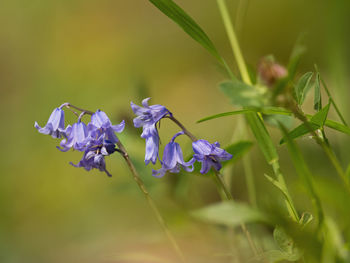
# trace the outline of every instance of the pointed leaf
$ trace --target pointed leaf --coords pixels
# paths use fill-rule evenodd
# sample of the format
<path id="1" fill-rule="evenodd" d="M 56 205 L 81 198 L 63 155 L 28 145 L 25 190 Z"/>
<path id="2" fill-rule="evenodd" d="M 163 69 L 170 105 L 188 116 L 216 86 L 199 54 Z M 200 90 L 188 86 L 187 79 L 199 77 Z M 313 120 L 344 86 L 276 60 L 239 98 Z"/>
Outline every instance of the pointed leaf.
<path id="1" fill-rule="evenodd" d="M 237 80 L 233 81 L 229 81 L 219 84 L 220 88 L 224 93 L 228 97 L 229 97 L 234 105 L 242 106 L 255 107 L 262 107 L 265 103 L 265 99 L 264 95 L 266 91 L 262 89 L 255 86 L 251 86 Z"/>
<path id="2" fill-rule="evenodd" d="M 284 185 L 283 185 L 279 182 L 270 176 L 266 174 L 263 175 L 276 187 L 282 192 L 285 197 L 289 197 L 288 192 Z"/>
<path id="3" fill-rule="evenodd" d="M 288 133 L 289 138 L 291 139 L 295 139 L 307 134 L 312 131 L 314 131 L 323 127 L 326 121 L 326 120 L 330 106 L 329 102 L 325 107 L 310 118 L 310 123 L 309 121 L 307 126 L 304 122 Z M 286 138 L 285 136 L 281 139 L 280 144 L 284 144 L 286 142 Z"/>
<path id="4" fill-rule="evenodd" d="M 246 113 L 246 118 L 253 133 L 256 139 L 260 149 L 263 153 L 265 158 L 269 164 L 271 164 L 278 161 L 278 155 L 276 149 L 268 132 L 264 124 L 261 119 L 258 115 L 257 113 Z"/>
<path id="5" fill-rule="evenodd" d="M 319 126 L 319 127 L 323 127 L 328 115 L 329 110 L 330 106 L 330 103 L 328 103 L 328 104 L 313 116 L 311 117 L 310 122 L 315 124 Z"/>
<path id="6" fill-rule="evenodd" d="M 302 105 L 306 96 L 306 95 L 310 88 L 311 87 L 310 82 L 313 75 L 313 73 L 311 72 L 307 72 L 301 77 L 295 86 L 295 92 L 296 100 L 299 105 Z"/>
<path id="7" fill-rule="evenodd" d="M 313 219 L 313 215 L 311 213 L 305 212 L 304 212 L 301 217 L 299 223 L 304 226 L 305 226 L 310 223 Z"/>
<path id="8" fill-rule="evenodd" d="M 245 204 L 232 201 L 227 201 L 211 205 L 192 212 L 193 216 L 203 221 L 216 224 L 220 224 L 233 227 L 242 224 L 240 223 L 263 222 L 268 222 L 268 219 L 259 211 Z"/>
<path id="9" fill-rule="evenodd" d="M 172 0 L 148 0 L 163 13 L 167 16 L 177 24 L 192 38 L 200 44 L 206 49 L 217 59 L 223 64 L 223 60 L 212 42 L 206 34 L 194 20 L 180 7 Z"/>
<path id="10" fill-rule="evenodd" d="M 314 91 L 314 108 L 317 112 L 318 111 L 322 108 L 322 102 L 320 88 L 320 76 L 318 71 L 316 74 L 316 77 Z"/>
<path id="11" fill-rule="evenodd" d="M 330 128 L 334 129 L 343 133 L 350 135 L 350 128 L 340 123 L 336 122 L 332 120 L 326 120 L 325 122 L 325 126 L 329 127 Z"/>
<path id="12" fill-rule="evenodd" d="M 232 111 L 228 112 L 221 113 L 205 117 L 197 121 L 197 123 L 199 123 L 210 120 L 227 116 L 243 114 L 251 112 L 260 112 L 264 114 L 265 115 L 282 115 L 291 116 L 292 114 L 293 113 L 289 111 L 282 108 L 276 107 L 272 107 L 268 106 L 270 107 L 256 108 L 247 108 L 243 110 Z"/>

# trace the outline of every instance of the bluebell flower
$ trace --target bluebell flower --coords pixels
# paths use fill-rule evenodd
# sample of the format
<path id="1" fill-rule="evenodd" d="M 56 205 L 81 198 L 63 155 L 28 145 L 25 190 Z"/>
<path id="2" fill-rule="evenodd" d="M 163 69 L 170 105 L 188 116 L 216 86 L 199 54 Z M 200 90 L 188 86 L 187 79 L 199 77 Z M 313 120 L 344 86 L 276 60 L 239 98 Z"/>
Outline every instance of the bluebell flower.
<path id="1" fill-rule="evenodd" d="M 168 170 L 171 173 L 179 173 L 181 166 L 185 171 L 190 172 L 192 172 L 194 168 L 193 163 L 194 165 L 195 159 L 192 158 L 189 162 L 185 162 L 183 158 L 183 154 L 180 146 L 178 143 L 174 142 L 175 138 L 180 135 L 184 133 L 179 131 L 165 147 L 164 149 L 162 162 L 162 166 L 163 167 L 158 170 L 154 170 L 152 171 L 152 175 L 156 177 L 163 177 Z"/>
<path id="2" fill-rule="evenodd" d="M 61 148 L 57 146 L 58 149 L 64 152 L 68 151 L 72 148 L 79 151 L 84 151 L 86 147 L 86 137 L 87 139 L 88 132 L 86 124 L 78 120 L 78 122 L 73 124 L 73 126 L 67 126 L 66 132 L 67 136 L 67 138 L 63 139 L 60 143 Z"/>
<path id="3" fill-rule="evenodd" d="M 85 151 L 82 159 L 76 165 L 71 162 L 69 163 L 77 168 L 82 167 L 89 172 L 91 169 L 98 169 L 106 173 L 110 177 L 112 176 L 106 169 L 105 157 L 115 152 L 115 145 L 112 141 L 104 139 L 105 135 L 106 134 L 102 134 L 98 139 L 91 139 L 87 145 L 87 149 Z"/>
<path id="4" fill-rule="evenodd" d="M 125 121 L 123 120 L 120 124 L 116 125 L 112 125 L 112 124 L 106 113 L 100 110 L 97 110 L 91 117 L 91 121 L 88 125 L 88 128 L 89 132 L 93 132 L 93 131 L 98 129 L 105 133 L 107 135 L 107 139 L 115 143 L 118 141 L 117 135 L 116 137 L 115 132 L 121 133 L 124 129 L 125 125 Z"/>
<path id="5" fill-rule="evenodd" d="M 34 125 L 34 126 L 39 132 L 43 134 L 50 135 L 54 138 L 58 138 L 65 137 L 66 135 L 65 125 L 64 116 L 64 112 L 61 107 L 55 109 L 54 110 L 51 114 L 45 126 L 46 127 L 40 127 L 36 121 Z"/>
<path id="6" fill-rule="evenodd" d="M 214 167 L 215 170 L 219 171 L 222 167 L 221 163 L 219 162 L 229 160 L 233 157 L 231 154 L 220 148 L 220 144 L 217 142 L 213 143 L 215 144 L 210 144 L 208 141 L 204 140 L 198 140 L 192 143 L 192 145 L 193 149 L 195 153 L 193 157 L 194 157 L 194 159 L 202 163 L 202 167 L 201 168 L 200 173 L 204 174 L 208 173 L 211 167 Z"/>
<path id="7" fill-rule="evenodd" d="M 159 121 L 166 116 L 172 116 L 171 112 L 165 107 L 161 105 L 153 105 L 149 106 L 148 102 L 150 98 L 147 98 L 142 101 L 143 108 L 131 102 L 131 107 L 133 111 L 137 116 L 133 121 L 136 128 L 143 127 L 143 131 L 141 135 L 146 141 L 146 146 L 145 161 L 146 165 L 151 161 L 154 165 L 158 159 L 159 153 L 159 136 L 158 131 L 156 126 Z"/>

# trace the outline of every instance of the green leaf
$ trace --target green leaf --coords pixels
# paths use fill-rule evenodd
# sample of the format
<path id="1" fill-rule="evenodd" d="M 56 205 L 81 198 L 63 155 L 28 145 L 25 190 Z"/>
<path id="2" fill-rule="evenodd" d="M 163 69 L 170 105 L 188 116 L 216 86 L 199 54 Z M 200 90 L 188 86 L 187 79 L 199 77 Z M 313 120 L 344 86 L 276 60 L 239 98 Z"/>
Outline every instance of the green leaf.
<path id="1" fill-rule="evenodd" d="M 234 81 L 229 81 L 219 84 L 220 88 L 224 93 L 228 97 L 229 97 L 234 105 L 242 106 L 255 107 L 262 107 L 265 103 L 266 99 L 264 95 L 266 93 L 264 89 L 253 86 L 248 85 L 240 81 L 236 80 Z"/>
<path id="2" fill-rule="evenodd" d="M 279 247 L 281 251 L 285 253 L 289 256 L 286 260 L 291 261 L 296 261 L 301 257 L 301 253 L 300 252 L 295 245 L 293 239 L 287 235 L 283 228 L 282 228 L 278 226 L 274 229 L 273 236 L 275 241 Z"/>
<path id="3" fill-rule="evenodd" d="M 316 77 L 314 91 L 314 108 L 317 112 L 318 111 L 322 108 L 322 102 L 320 88 L 320 75 L 318 71 L 316 74 Z"/>
<path id="4" fill-rule="evenodd" d="M 268 222 L 268 219 L 259 211 L 245 204 L 232 201 L 227 201 L 211 205 L 192 212 L 192 215 L 196 218 L 206 222 L 234 227 L 240 225 L 241 223 L 262 222 Z"/>
<path id="5" fill-rule="evenodd" d="M 340 123 L 336 122 L 332 120 L 326 120 L 325 122 L 325 126 L 329 127 L 330 128 L 334 129 L 343 133 L 350 135 L 350 128 Z"/>
<path id="6" fill-rule="evenodd" d="M 310 122 L 319 126 L 319 127 L 323 127 L 325 122 L 327 118 L 330 107 L 330 103 L 328 103 L 328 104 L 313 116 L 311 117 Z"/>
<path id="7" fill-rule="evenodd" d="M 302 105 L 306 96 L 306 95 L 310 88 L 311 87 L 310 82 L 313 75 L 313 73 L 311 72 L 307 72 L 301 77 L 297 83 L 294 88 L 297 103 L 300 105 Z"/>
<path id="8" fill-rule="evenodd" d="M 246 118 L 253 133 L 256 139 L 261 151 L 263 152 L 265 158 L 269 164 L 270 164 L 274 163 L 278 161 L 278 155 L 271 138 L 264 124 L 261 119 L 258 115 L 257 113 L 246 113 Z"/>
<path id="9" fill-rule="evenodd" d="M 263 175 L 276 187 L 282 192 L 285 197 L 289 197 L 288 190 L 286 189 L 285 185 L 282 184 L 278 181 L 270 176 L 266 174 Z"/>
<path id="10" fill-rule="evenodd" d="M 223 60 L 212 42 L 206 34 L 194 20 L 180 7 L 172 0 L 148 0 L 163 13 L 167 16 L 177 24 L 192 38 L 200 44 L 212 54 L 216 58 L 223 64 Z"/>
<path id="11" fill-rule="evenodd" d="M 233 158 L 229 161 L 223 163 L 224 166 L 225 164 L 235 162 L 245 155 L 244 154 L 248 152 L 253 145 L 253 142 L 249 141 L 240 141 L 238 142 L 233 144 L 225 148 L 225 150 L 229 153 L 233 155 Z"/>
<path id="12" fill-rule="evenodd" d="M 221 113 L 205 117 L 197 121 L 197 123 L 199 123 L 210 120 L 227 116 L 243 114 L 247 113 L 260 112 L 266 115 L 280 115 L 291 116 L 292 114 L 293 113 L 289 111 L 282 108 L 276 107 L 264 107 L 262 108 L 247 108 L 243 110 L 232 111 L 228 112 Z"/>
<path id="13" fill-rule="evenodd" d="M 308 124 L 303 123 L 288 133 L 289 138 L 291 139 L 295 139 L 307 134 L 312 131 L 314 131 L 323 127 L 326 121 L 326 120 L 330 106 L 329 102 L 324 108 L 311 117 L 309 122 L 308 123 Z M 280 144 L 284 144 L 286 141 L 286 136 L 285 136 L 281 139 Z"/>
<path id="14" fill-rule="evenodd" d="M 301 217 L 299 223 L 303 226 L 305 226 L 310 223 L 313 219 L 313 215 L 311 213 L 305 212 L 304 212 Z"/>
<path id="15" fill-rule="evenodd" d="M 264 252 L 254 257 L 254 261 L 255 260 L 258 262 L 262 260 L 261 259 L 265 260 L 262 262 L 272 262 L 270 263 L 280 262 L 284 260 L 291 261 L 296 261 L 300 258 L 293 257 L 289 254 L 281 251 L 279 250 L 271 250 Z"/>
<path id="16" fill-rule="evenodd" d="M 203 118 L 197 121 L 197 123 L 199 123 L 210 120 L 223 117 L 228 116 L 242 114 L 250 112 L 252 112 L 252 110 L 248 110 L 249 109 L 245 110 L 241 110 L 226 112 L 213 115 Z"/>

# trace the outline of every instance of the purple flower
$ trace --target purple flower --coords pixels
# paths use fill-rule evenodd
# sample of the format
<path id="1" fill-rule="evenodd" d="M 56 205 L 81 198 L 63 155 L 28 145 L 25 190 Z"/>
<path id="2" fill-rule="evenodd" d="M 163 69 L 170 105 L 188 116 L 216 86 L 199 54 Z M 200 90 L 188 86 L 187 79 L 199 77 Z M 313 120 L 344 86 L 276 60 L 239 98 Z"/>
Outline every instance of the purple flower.
<path id="1" fill-rule="evenodd" d="M 158 159 L 159 153 L 159 136 L 158 131 L 156 125 L 161 119 L 168 115 L 171 116 L 171 112 L 162 105 L 153 105 L 149 106 L 148 102 L 150 98 L 147 98 L 142 101 L 143 108 L 131 102 L 131 107 L 133 111 L 137 116 L 133 121 L 136 128 L 143 127 L 143 132 L 141 135 L 142 138 L 146 139 L 146 146 L 145 161 L 146 165 L 151 161 L 154 165 Z"/>
<path id="2" fill-rule="evenodd" d="M 78 121 L 78 122 L 73 124 L 73 126 L 68 126 L 66 130 L 67 135 L 67 139 L 63 139 L 60 144 L 61 148 L 57 146 L 58 149 L 64 152 L 68 151 L 69 149 L 73 148 L 79 151 L 84 151 L 86 147 L 86 140 L 88 133 L 87 127 L 86 127 L 85 123 L 84 123 L 79 120 Z"/>
<path id="3" fill-rule="evenodd" d="M 194 159 L 202 163 L 202 166 L 200 172 L 203 174 L 207 174 L 210 169 L 213 166 L 215 170 L 219 171 L 220 170 L 222 166 L 220 162 L 223 161 L 232 159 L 232 155 L 227 152 L 223 149 L 219 148 L 220 144 L 217 142 L 213 143 L 215 144 L 210 144 L 208 141 L 204 140 L 198 140 L 192 143 L 193 149 L 195 153 L 193 157 L 194 157 Z"/>
<path id="4" fill-rule="evenodd" d="M 54 138 L 59 138 L 63 136 L 65 137 L 66 135 L 65 125 L 64 118 L 64 112 L 61 107 L 54 109 L 49 118 L 49 119 L 46 124 L 43 128 L 39 126 L 37 122 L 35 122 L 34 126 L 40 133 L 50 135 Z"/>
<path id="5" fill-rule="evenodd" d="M 116 137 L 115 132 L 121 133 L 123 130 L 125 126 L 125 121 L 123 120 L 120 124 L 116 125 L 112 125 L 112 124 L 106 113 L 100 110 L 97 110 L 91 117 L 91 121 L 88 125 L 88 129 L 90 133 L 91 132 L 95 130 L 100 129 L 107 135 L 108 140 L 113 141 L 111 142 L 116 143 L 118 140 L 117 135 Z"/>
<path id="6" fill-rule="evenodd" d="M 105 134 L 103 134 L 97 139 L 92 139 L 88 142 L 86 151 L 84 153 L 83 157 L 78 164 L 74 164 L 71 162 L 69 163 L 75 167 L 82 167 L 86 170 L 89 171 L 94 168 L 104 172 L 110 177 L 112 176 L 106 169 L 105 156 L 112 154 L 116 151 L 115 146 L 113 142 L 109 140 L 105 140 Z"/>
<path id="7" fill-rule="evenodd" d="M 163 154 L 162 166 L 163 167 L 158 170 L 154 170 L 152 171 L 152 175 L 156 177 L 163 177 L 167 171 L 171 172 L 172 173 L 179 173 L 180 171 L 181 166 L 185 171 L 192 172 L 194 168 L 193 165 L 195 161 L 196 160 L 192 158 L 189 162 L 185 162 L 183 158 L 183 154 L 180 146 L 178 143 L 174 142 L 175 138 L 180 135 L 184 132 L 180 132 L 176 134 L 175 135 L 169 143 L 165 146 Z"/>

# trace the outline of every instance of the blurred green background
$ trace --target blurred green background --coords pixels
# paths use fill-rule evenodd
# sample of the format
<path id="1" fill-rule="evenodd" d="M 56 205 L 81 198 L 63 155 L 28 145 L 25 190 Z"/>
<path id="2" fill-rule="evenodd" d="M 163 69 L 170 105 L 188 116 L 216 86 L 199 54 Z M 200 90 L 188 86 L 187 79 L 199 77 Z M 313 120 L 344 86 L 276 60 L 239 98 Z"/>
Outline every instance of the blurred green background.
<path id="1" fill-rule="evenodd" d="M 143 97 L 152 97 L 151 103 L 166 105 L 196 136 L 230 145 L 237 118 L 224 118 L 201 124 L 194 123 L 199 119 L 211 114 L 232 110 L 232 105 L 217 88 L 217 83 L 223 80 L 225 76 L 212 57 L 171 21 L 145 0 L 122 1 L 100 0 L 41 1 L 3 0 L 0 9 L 0 38 L 1 140 L 2 150 L 0 154 L 1 173 L 0 182 L 0 262 L 12 263 L 71 262 L 176 262 L 176 257 L 120 156 L 114 154 L 107 159 L 107 166 L 113 177 L 109 178 L 99 171 L 87 171 L 69 166 L 70 161 L 77 163 L 82 155 L 77 152 L 63 153 L 54 148 L 59 143 L 50 137 L 39 134 L 33 126 L 35 120 L 44 125 L 53 109 L 65 101 L 90 110 L 103 109 L 116 124 L 125 118 L 128 127 L 120 137 L 140 170 L 146 183 L 184 251 L 193 262 L 226 262 L 224 255 L 228 249 L 221 230 L 193 220 L 188 214 L 191 210 L 219 200 L 214 184 L 207 178 L 189 174 L 180 174 L 191 179 L 179 186 L 177 175 L 168 175 L 162 179 L 152 178 L 151 167 L 143 167 L 144 141 L 139 136 L 141 131 L 133 128 L 130 101 L 140 104 Z M 248 64 L 255 68 L 261 57 L 272 53 L 281 64 L 286 64 L 296 40 L 303 34 L 307 52 L 302 61 L 300 72 L 313 70 L 313 64 L 317 63 L 342 111 L 348 118 L 350 38 L 350 1 L 254 0 L 229 1 L 230 11 L 237 28 L 241 46 Z M 191 0 L 176 0 L 200 24 L 233 68 L 235 65 L 215 1 Z M 300 142 L 313 172 L 318 175 L 320 185 L 328 185 L 322 195 L 337 194 L 337 181 L 332 167 L 313 142 L 304 137 Z M 258 202 L 271 202 L 272 196 L 279 193 L 262 177 L 270 169 L 255 145 L 253 151 L 254 174 L 258 183 Z M 298 205 L 305 207 L 305 192 L 299 184 L 285 149 L 281 146 L 282 166 Z M 238 199 L 247 201 L 246 188 L 240 161 L 234 168 L 233 183 L 233 195 Z M 346 136 L 330 134 L 330 140 L 345 166 L 349 159 L 349 141 Z M 165 119 L 162 123 L 161 136 L 165 143 L 177 129 Z M 328 200 L 327 205 L 335 209 L 349 201 L 341 197 Z M 190 152 L 190 142 L 183 137 L 182 142 L 184 152 Z M 276 130 L 270 129 L 277 143 L 281 136 Z M 74 121 L 74 115 L 66 110 L 67 121 Z M 306 102 L 312 105 L 312 97 Z"/>

